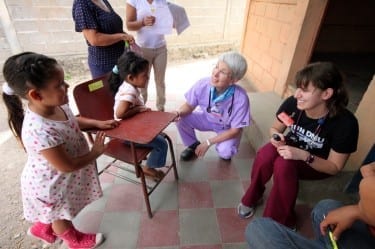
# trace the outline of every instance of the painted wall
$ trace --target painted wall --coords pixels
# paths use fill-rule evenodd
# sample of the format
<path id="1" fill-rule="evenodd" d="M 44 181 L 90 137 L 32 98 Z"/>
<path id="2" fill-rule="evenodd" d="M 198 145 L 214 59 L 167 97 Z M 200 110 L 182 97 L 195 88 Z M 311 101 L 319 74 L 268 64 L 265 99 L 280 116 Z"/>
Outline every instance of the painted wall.
<path id="1" fill-rule="evenodd" d="M 5 60 L 10 54 L 22 51 L 32 51 L 39 52 L 54 56 L 65 55 L 80 55 L 85 56 L 87 53 L 87 48 L 82 34 L 74 32 L 74 25 L 71 12 L 72 0 L 1 0 L 0 5 L 0 69 Z M 225 44 L 230 47 L 234 47 L 238 48 L 240 41 L 242 30 L 242 26 L 246 2 L 242 0 L 222 0 L 218 1 L 204 0 L 171 0 L 171 2 L 184 6 L 189 17 L 191 25 L 185 32 L 178 36 L 174 34 L 167 36 L 168 47 L 172 49 L 201 48 L 203 54 L 206 46 L 217 46 L 221 44 Z M 120 16 L 125 20 L 125 6 L 126 0 L 110 0 L 111 4 Z"/>
<path id="2" fill-rule="evenodd" d="M 375 74 L 367 89 L 359 105 L 355 114 L 359 122 L 359 135 L 358 148 L 356 152 L 350 156 L 347 170 L 353 170 L 359 167 L 361 162 L 362 162 L 370 149 L 375 142 L 375 133 L 374 129 L 375 125 L 375 107 L 374 109 L 375 102 L 374 98 L 375 94 Z"/>

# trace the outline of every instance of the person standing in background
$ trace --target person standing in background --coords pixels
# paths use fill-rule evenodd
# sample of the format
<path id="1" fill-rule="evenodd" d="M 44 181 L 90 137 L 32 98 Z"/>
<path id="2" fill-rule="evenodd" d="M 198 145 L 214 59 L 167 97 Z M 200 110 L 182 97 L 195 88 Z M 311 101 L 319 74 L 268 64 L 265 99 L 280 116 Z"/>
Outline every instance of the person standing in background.
<path id="1" fill-rule="evenodd" d="M 118 59 L 124 51 L 125 47 L 125 40 L 132 44 L 134 41 L 134 37 L 128 34 L 123 31 L 123 22 L 120 16 L 115 12 L 110 4 L 107 0 L 74 0 L 73 4 L 72 13 L 76 32 L 82 32 L 86 40 L 88 47 L 88 63 L 91 74 L 93 78 L 96 78 L 110 72 L 116 64 Z"/>
<path id="2" fill-rule="evenodd" d="M 155 18 L 156 11 L 168 9 L 168 5 L 166 0 L 127 0 L 126 9 L 126 25 L 128 30 L 133 31 L 137 31 L 137 43 L 142 49 L 143 57 L 149 61 L 150 65 L 150 71 L 153 66 L 157 97 L 156 102 L 157 110 L 164 111 L 166 99 L 165 96 L 165 75 L 167 63 L 167 50 L 165 36 L 162 30 L 155 28 L 155 23 L 160 22 L 159 18 Z M 148 101 L 147 86 L 140 90 L 145 103 Z M 163 21 L 167 20 L 166 16 Z"/>

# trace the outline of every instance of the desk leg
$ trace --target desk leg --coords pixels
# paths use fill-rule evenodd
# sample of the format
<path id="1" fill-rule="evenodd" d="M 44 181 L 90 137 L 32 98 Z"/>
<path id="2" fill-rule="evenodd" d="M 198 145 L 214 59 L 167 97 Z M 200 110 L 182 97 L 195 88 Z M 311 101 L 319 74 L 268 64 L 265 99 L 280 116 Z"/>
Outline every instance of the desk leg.
<path id="1" fill-rule="evenodd" d="M 142 170 L 140 170 L 140 173 L 142 189 L 143 192 L 146 205 L 147 211 L 149 218 L 152 218 L 153 216 L 151 209 L 149 197 L 149 193 L 147 189 L 147 184 L 145 178 L 145 176 Z"/>
<path id="2" fill-rule="evenodd" d="M 131 148 L 132 156 L 133 154 L 134 163 L 136 174 L 136 176 L 141 178 L 142 191 L 143 191 L 144 198 L 146 205 L 149 218 L 152 218 L 152 213 L 149 198 L 149 193 L 147 188 L 147 184 L 145 178 L 145 176 L 140 164 L 138 162 L 135 150 L 136 150 L 135 145 L 132 141 L 130 144 Z"/>
<path id="3" fill-rule="evenodd" d="M 162 136 L 164 136 L 165 140 L 166 138 L 169 145 L 170 152 L 172 163 L 172 165 L 171 165 L 173 168 L 174 176 L 175 180 L 178 180 L 179 178 L 176 165 L 176 161 L 175 157 L 173 144 L 172 141 L 168 135 L 164 133 L 161 133 Z"/>

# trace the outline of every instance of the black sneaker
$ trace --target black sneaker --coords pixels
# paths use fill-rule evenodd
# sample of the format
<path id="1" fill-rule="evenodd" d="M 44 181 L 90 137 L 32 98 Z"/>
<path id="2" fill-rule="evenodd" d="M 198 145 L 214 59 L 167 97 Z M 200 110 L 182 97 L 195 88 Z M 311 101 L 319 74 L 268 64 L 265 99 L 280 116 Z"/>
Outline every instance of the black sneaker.
<path id="1" fill-rule="evenodd" d="M 188 161 L 192 159 L 194 156 L 195 158 L 195 151 L 196 147 L 201 143 L 198 141 L 194 143 L 186 148 L 186 149 L 182 151 L 180 155 L 180 159 L 183 161 Z"/>

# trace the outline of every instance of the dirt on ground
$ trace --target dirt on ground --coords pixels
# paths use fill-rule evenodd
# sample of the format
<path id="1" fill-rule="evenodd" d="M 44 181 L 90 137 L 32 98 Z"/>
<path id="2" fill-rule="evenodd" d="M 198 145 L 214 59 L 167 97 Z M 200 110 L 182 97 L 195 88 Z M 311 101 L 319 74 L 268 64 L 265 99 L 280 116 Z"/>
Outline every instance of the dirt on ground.
<path id="1" fill-rule="evenodd" d="M 54 249 L 63 248 L 59 242 L 52 245 L 46 245 L 38 240 L 26 235 L 26 232 L 31 224 L 23 218 L 22 204 L 20 186 L 20 178 L 23 167 L 26 161 L 26 154 L 22 147 L 12 135 L 10 131 L 6 120 L 7 114 L 4 104 L 0 103 L 0 108 L 1 116 L 3 120 L 0 124 L 0 152 L 3 163 L 0 178 L 0 188 L 1 192 L 0 197 L 0 215 L 1 219 L 0 230 L 0 249 L 32 249 L 45 248 Z M 219 45 L 214 46 L 183 49 L 175 48 L 169 49 L 168 60 L 168 64 L 190 62 L 195 59 L 209 58 L 227 50 L 236 49 L 234 46 L 227 45 L 223 46 Z M 87 66 L 87 58 L 80 56 L 61 56 L 56 58 L 64 66 L 66 80 L 72 88 L 75 84 L 91 78 Z"/>

